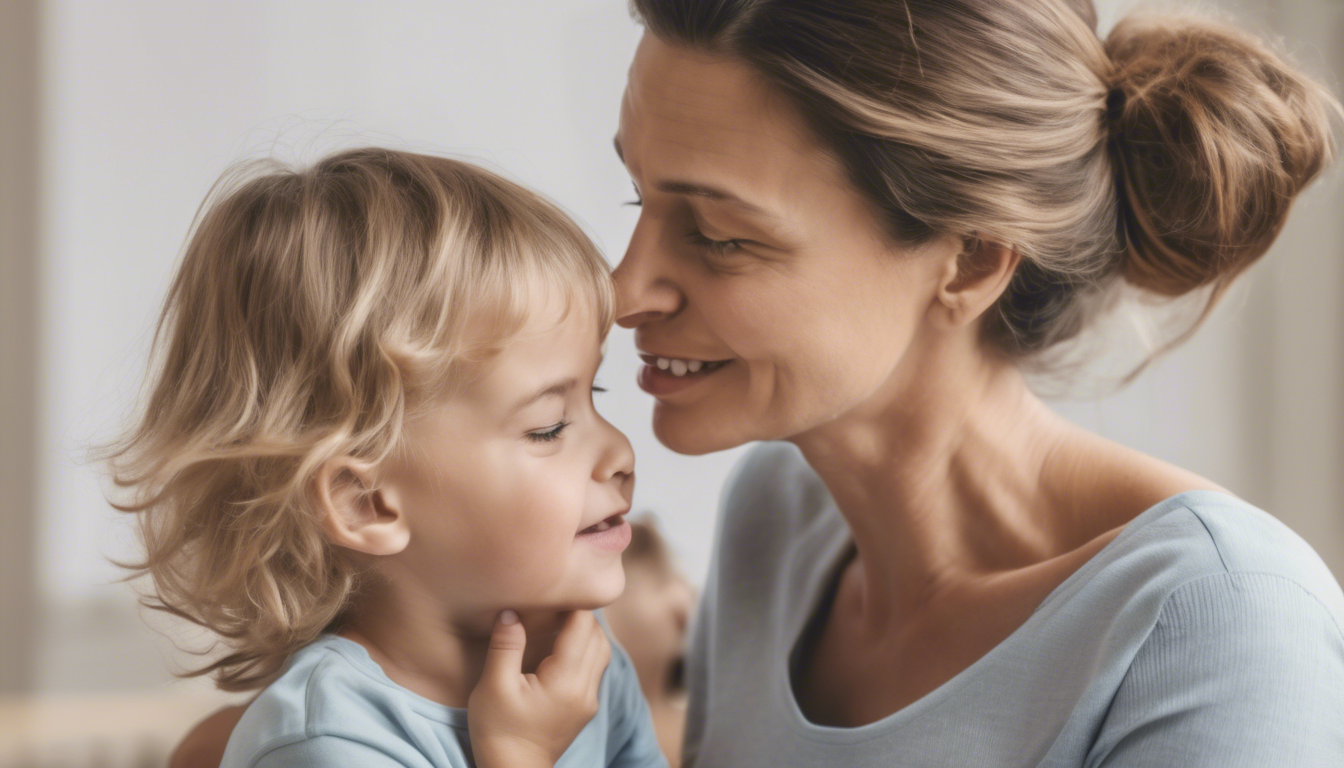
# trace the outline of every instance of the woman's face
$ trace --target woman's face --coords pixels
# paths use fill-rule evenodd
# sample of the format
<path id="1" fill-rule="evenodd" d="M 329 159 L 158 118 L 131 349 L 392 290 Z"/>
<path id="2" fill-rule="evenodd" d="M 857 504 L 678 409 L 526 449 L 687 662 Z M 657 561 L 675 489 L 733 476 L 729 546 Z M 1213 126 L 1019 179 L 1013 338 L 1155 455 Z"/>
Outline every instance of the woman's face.
<path id="1" fill-rule="evenodd" d="M 636 344 L 646 364 L 639 373 L 640 386 L 655 396 L 654 431 L 662 442 L 679 453 L 696 454 L 729 448 L 753 440 L 791 438 L 835 421 L 875 398 L 899 397 L 901 371 L 917 367 L 917 355 L 907 354 L 918 337 L 949 259 L 954 263 L 960 244 L 943 237 L 919 249 L 901 249 L 886 238 L 869 203 L 853 188 L 836 156 L 820 143 L 796 108 L 742 62 L 670 45 L 646 33 L 631 67 L 615 143 L 643 204 L 630 246 L 616 273 L 623 326 L 636 329 Z"/>

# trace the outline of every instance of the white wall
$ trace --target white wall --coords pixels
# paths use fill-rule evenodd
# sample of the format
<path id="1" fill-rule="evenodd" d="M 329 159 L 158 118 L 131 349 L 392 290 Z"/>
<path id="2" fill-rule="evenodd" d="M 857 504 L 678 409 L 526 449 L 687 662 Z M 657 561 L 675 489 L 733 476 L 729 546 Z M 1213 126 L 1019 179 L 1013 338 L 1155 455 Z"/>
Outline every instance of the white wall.
<path id="1" fill-rule="evenodd" d="M 104 503 L 97 469 L 82 463 L 82 448 L 115 434 L 134 404 L 156 311 L 192 214 L 213 180 L 230 162 L 249 154 L 310 158 L 339 145 L 378 143 L 471 156 L 551 195 L 586 225 L 615 262 L 634 223 L 628 180 L 610 148 L 625 71 L 639 33 L 619 0 L 346 2 L 50 1 L 44 7 L 44 161 L 40 431 L 40 584 L 49 613 L 38 682 L 48 688 L 120 686 L 160 665 L 157 655 L 136 661 L 107 649 L 107 636 L 123 628 L 129 594 L 105 556 L 130 552 L 129 528 Z M 1338 359 L 1284 339 L 1341 345 L 1338 289 L 1311 284 L 1305 308 L 1295 287 L 1313 263 L 1344 264 L 1337 235 L 1328 254 L 1276 253 L 1198 338 L 1127 392 L 1095 403 L 1060 405 L 1069 416 L 1118 439 L 1202 472 L 1278 512 L 1281 498 L 1311 513 L 1294 523 L 1344 567 L 1338 475 L 1341 371 Z M 657 509 L 689 572 L 698 577 L 707 562 L 716 492 L 736 454 L 680 458 L 657 445 L 648 428 L 651 401 L 634 387 L 635 362 L 629 332 L 616 330 L 601 380 L 611 390 L 598 405 L 633 441 L 638 457 L 637 506 Z M 1339 185 L 1304 202 L 1305 225 L 1285 236 L 1304 252 L 1321 241 L 1308 234 L 1333 225 Z M 1315 453 L 1304 457 L 1293 452 L 1300 434 Z M 1285 316 L 1306 327 L 1273 325 Z M 1103 17 L 1113 16 L 1114 2 L 1102 4 Z M 1329 0 L 1301 0 L 1324 10 Z M 1304 497 L 1283 489 L 1312 488 Z"/>
<path id="2" fill-rule="evenodd" d="M 30 660 L 36 644 L 31 622 L 18 618 L 32 613 L 36 605 L 34 572 L 37 560 L 31 547 L 36 525 L 35 445 L 38 428 L 32 405 L 36 395 L 37 324 L 38 303 L 36 299 L 38 211 L 34 193 L 38 183 L 36 110 L 39 86 L 36 69 L 39 54 L 36 40 L 39 16 L 35 2 L 14 0 L 0 4 L 0 490 L 0 594 L 0 694 L 30 688 L 32 679 Z"/>

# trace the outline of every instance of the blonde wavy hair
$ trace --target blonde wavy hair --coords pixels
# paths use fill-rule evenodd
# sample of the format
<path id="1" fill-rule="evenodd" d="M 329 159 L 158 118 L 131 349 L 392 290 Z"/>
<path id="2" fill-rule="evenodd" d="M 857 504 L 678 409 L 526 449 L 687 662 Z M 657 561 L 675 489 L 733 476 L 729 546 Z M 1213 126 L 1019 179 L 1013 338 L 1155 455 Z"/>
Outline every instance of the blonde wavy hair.
<path id="1" fill-rule="evenodd" d="M 614 296 L 608 265 L 584 233 L 554 205 L 525 188 L 461 161 L 368 147 L 334 154 L 303 170 L 270 163 L 241 168 L 222 179 L 203 207 L 170 288 L 155 337 L 155 367 L 143 416 L 121 441 L 105 451 L 116 485 L 129 496 L 113 505 L 137 516 L 145 557 L 125 566 L 153 579 L 145 604 L 210 629 L 229 645 L 228 654 L 186 675 L 214 674 L 220 689 L 243 690 L 264 686 L 280 672 L 288 656 L 337 622 L 357 586 L 359 571 L 324 537 L 308 488 L 319 465 L 344 454 L 376 461 L 398 448 L 408 411 L 443 394 L 519 330 L 543 293 L 557 291 L 571 304 L 593 312 L 604 335 L 613 322 Z"/>

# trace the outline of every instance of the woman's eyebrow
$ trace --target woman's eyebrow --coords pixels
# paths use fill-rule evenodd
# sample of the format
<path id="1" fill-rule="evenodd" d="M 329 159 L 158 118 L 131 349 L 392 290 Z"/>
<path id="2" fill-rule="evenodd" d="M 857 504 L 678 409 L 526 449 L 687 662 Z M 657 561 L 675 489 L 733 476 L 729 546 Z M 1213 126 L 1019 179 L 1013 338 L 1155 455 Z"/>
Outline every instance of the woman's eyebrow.
<path id="1" fill-rule="evenodd" d="M 665 193 L 705 198 L 728 203 L 750 214 L 772 220 L 779 219 L 775 214 L 730 192 L 714 186 L 690 181 L 672 179 L 656 182 L 655 188 Z M 624 164 L 624 157 L 619 138 L 614 138 L 613 143 L 618 156 Z"/>

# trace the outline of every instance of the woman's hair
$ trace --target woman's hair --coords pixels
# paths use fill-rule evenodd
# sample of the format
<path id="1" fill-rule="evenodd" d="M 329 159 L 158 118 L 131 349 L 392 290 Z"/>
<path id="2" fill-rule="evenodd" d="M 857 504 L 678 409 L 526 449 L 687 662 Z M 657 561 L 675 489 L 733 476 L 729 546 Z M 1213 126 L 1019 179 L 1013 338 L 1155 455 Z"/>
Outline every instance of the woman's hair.
<path id="1" fill-rule="evenodd" d="M 1019 250 L 1023 260 L 984 326 L 984 341 L 994 350 L 1018 360 L 1078 334 L 1104 296 L 1122 281 L 1168 298 L 1208 287 L 1202 320 L 1233 279 L 1267 250 L 1283 223 L 1293 198 L 1334 156 L 1330 116 L 1340 106 L 1330 93 L 1247 33 L 1189 15 L 1125 19 L 1100 41 L 1090 0 L 632 0 L 633 12 L 659 39 L 744 60 L 798 105 L 820 138 L 840 157 L 857 189 L 871 201 L 894 241 L 914 246 L 937 234 L 999 242 Z"/>
<path id="2" fill-rule="evenodd" d="M 216 673 L 220 688 L 238 690 L 263 686 L 277 674 L 288 656 L 338 620 L 357 583 L 358 571 L 325 537 L 308 487 L 319 465 L 344 454 L 376 462 L 398 448 L 407 412 L 442 397 L 521 328 L 531 308 L 548 295 L 564 297 L 570 311 L 589 312 L 604 336 L 615 312 L 608 265 L 583 232 L 554 205 L 518 185 L 460 161 L 374 148 L 339 152 L 306 169 L 254 165 L 225 177 L 202 209 L 169 292 L 155 338 L 156 369 L 142 419 L 123 441 L 108 450 L 116 484 L 134 493 L 119 509 L 138 514 L 145 558 L 127 566 L 154 579 L 146 604 L 211 629 L 231 647 L 231 653 L 190 674 Z"/>

